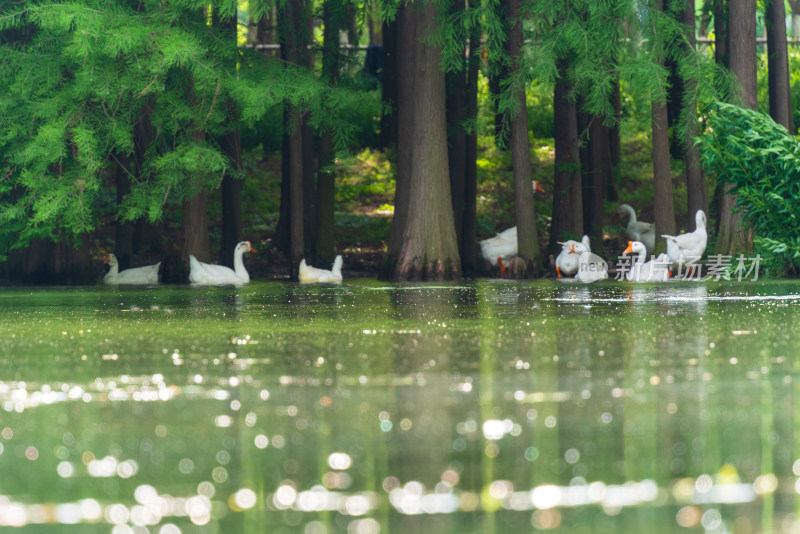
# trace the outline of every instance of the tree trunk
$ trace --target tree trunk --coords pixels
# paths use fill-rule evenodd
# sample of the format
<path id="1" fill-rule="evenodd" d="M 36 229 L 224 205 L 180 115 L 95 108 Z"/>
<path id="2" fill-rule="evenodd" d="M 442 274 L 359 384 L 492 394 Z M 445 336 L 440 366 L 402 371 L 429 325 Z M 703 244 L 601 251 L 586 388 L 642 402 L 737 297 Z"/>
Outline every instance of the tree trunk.
<path id="1" fill-rule="evenodd" d="M 182 206 L 182 224 L 184 233 L 182 258 L 187 266 L 188 264 L 188 258 L 190 253 L 202 261 L 210 261 L 210 254 L 208 232 L 207 206 L 207 193 L 204 191 L 199 191 L 189 198 L 185 199 Z"/>
<path id="2" fill-rule="evenodd" d="M 578 137 L 577 112 L 575 103 L 568 98 L 571 88 L 566 79 L 567 73 L 567 59 L 558 61 L 559 78 L 556 82 L 554 92 L 554 134 L 555 156 L 552 214 L 548 250 L 549 254 L 557 254 L 560 249 L 558 242 L 567 239 L 580 239 L 583 229 L 583 204 L 580 184 L 581 180 Z"/>
<path id="3" fill-rule="evenodd" d="M 614 110 L 614 125 L 609 128 L 610 172 L 606 196 L 607 200 L 613 202 L 618 202 L 619 198 L 617 187 L 620 178 L 621 168 L 621 135 L 620 126 L 622 117 L 620 84 L 618 80 L 614 82 L 614 89 L 612 97 L 612 106 Z"/>
<path id="4" fill-rule="evenodd" d="M 398 17 L 398 141 L 397 188 L 395 207 L 395 214 L 387 268 L 395 281 L 447 279 L 460 278 L 460 265 L 453 217 L 446 143 L 445 82 L 441 67 L 441 50 L 424 43 L 422 39 L 435 33 L 437 22 L 437 9 L 434 4 L 417 2 L 401 7 Z"/>
<path id="5" fill-rule="evenodd" d="M 663 100 L 660 94 L 653 92 L 651 96 L 651 112 L 652 154 L 654 189 L 654 211 L 656 242 L 654 251 L 656 255 L 666 251 L 666 245 L 660 236 L 664 234 L 675 235 L 675 227 L 674 204 L 670 165 L 669 112 L 666 100 L 668 95 L 675 97 L 680 101 L 680 93 L 671 95 L 667 90 Z M 664 0 L 655 0 L 655 8 L 664 11 Z M 656 60 L 663 65 L 663 60 Z"/>
<path id="6" fill-rule="evenodd" d="M 729 15 L 729 10 L 725 0 L 713 0 L 715 43 L 715 63 L 729 68 L 730 62 Z"/>
<path id="7" fill-rule="evenodd" d="M 579 113 L 579 135 L 589 135 L 585 148 L 581 149 L 581 165 L 583 192 L 583 233 L 590 236 L 593 249 L 601 250 L 603 241 L 603 207 L 606 189 L 606 184 L 611 175 L 611 164 L 609 134 L 608 128 L 602 125 L 602 117 L 594 115 Z"/>
<path id="8" fill-rule="evenodd" d="M 222 217 L 221 241 L 219 255 L 219 264 L 233 268 L 233 251 L 235 247 L 243 238 L 243 225 L 241 207 L 241 195 L 242 181 L 236 176 L 228 174 L 223 178 L 221 187 Z M 241 172 L 242 165 L 241 156 L 241 146 L 238 128 L 223 135 L 221 139 L 221 148 L 230 160 L 233 167 L 237 173 Z"/>
<path id="9" fill-rule="evenodd" d="M 381 102 L 385 109 L 381 116 L 380 135 L 381 148 L 393 150 L 397 149 L 397 51 L 397 20 L 384 22 L 382 27 L 383 39 L 383 53 L 381 83 L 382 91 Z"/>
<path id="10" fill-rule="evenodd" d="M 653 195 L 656 242 L 654 251 L 656 255 L 666 251 L 666 245 L 660 236 L 664 234 L 675 235 L 675 224 L 673 192 L 670 168 L 670 161 L 668 115 L 666 103 L 656 101 L 655 96 L 651 106 L 652 137 L 653 153 L 652 151 L 654 191 Z"/>
<path id="11" fill-rule="evenodd" d="M 464 210 L 462 216 L 462 227 L 460 248 L 463 273 L 473 273 L 477 268 L 478 254 L 477 233 L 477 133 L 474 129 L 465 136 Z M 480 35 L 476 29 L 470 37 L 469 46 L 470 52 L 467 64 L 467 92 L 466 96 L 467 118 L 474 121 L 477 117 L 478 111 L 478 87 Z"/>
<path id="12" fill-rule="evenodd" d="M 114 252 L 117 258 L 120 272 L 131 267 L 131 258 L 133 250 L 133 224 L 129 221 L 122 221 L 119 216 L 120 212 L 119 207 L 131 191 L 131 183 L 129 175 L 130 163 L 128 159 L 123 154 L 117 154 L 117 165 L 114 166 L 114 172 L 116 185 L 117 203 L 117 218 L 115 224 L 115 247 Z"/>
<path id="13" fill-rule="evenodd" d="M 741 84 L 740 96 L 744 106 L 750 109 L 757 109 L 756 66 L 756 0 L 740 0 L 730 4 L 729 22 L 730 38 L 730 68 Z M 720 254 L 730 254 L 749 251 L 752 245 L 749 233 L 743 228 L 741 214 L 734 212 L 735 196 L 727 190 L 722 195 L 719 211 L 720 222 L 716 250 Z"/>
<path id="14" fill-rule="evenodd" d="M 288 156 L 288 180 L 284 180 L 283 185 L 288 185 L 288 216 L 284 224 L 284 229 L 287 221 L 289 228 L 289 270 L 291 279 L 296 281 L 299 262 L 305 255 L 306 231 L 306 201 L 309 177 L 313 182 L 313 176 L 305 166 L 314 164 L 308 160 L 309 148 L 305 147 L 308 135 L 305 131 L 303 111 L 293 106 L 289 106 L 286 112 L 288 135 L 288 150 L 284 150 L 284 156 Z M 308 6 L 305 0 L 293 0 L 279 7 L 279 28 L 282 58 L 286 61 L 296 65 L 307 66 L 309 62 L 309 53 L 307 46 L 309 39 L 309 25 L 306 13 Z"/>
<path id="15" fill-rule="evenodd" d="M 462 123 L 466 117 L 466 74 L 464 70 L 446 73 L 446 88 L 447 92 L 446 107 L 448 142 L 448 155 L 452 203 L 456 234 L 458 243 L 462 243 L 464 207 L 465 174 L 466 170 L 466 133 L 463 127 Z"/>
<path id="16" fill-rule="evenodd" d="M 794 129 L 793 125 L 790 94 L 788 58 L 788 51 L 786 38 L 785 17 L 785 8 L 783 0 L 768 0 L 766 10 L 767 45 L 768 53 L 768 79 L 770 115 L 776 123 L 783 125 L 792 134 Z"/>
<path id="17" fill-rule="evenodd" d="M 330 130 L 325 130 L 322 134 L 320 139 L 317 184 L 316 237 L 314 260 L 318 263 L 327 265 L 333 262 L 335 255 L 334 232 L 335 173 L 334 169 L 335 157 L 332 138 Z M 322 63 L 322 78 L 332 86 L 336 85 L 339 76 L 340 64 L 339 32 L 342 28 L 342 18 L 338 13 L 345 8 L 339 1 L 329 0 L 324 5 L 324 20 L 325 30 L 323 40 Z"/>
<path id="18" fill-rule="evenodd" d="M 511 87 L 512 95 L 517 101 L 519 106 L 516 113 L 511 119 L 511 147 L 513 167 L 518 247 L 518 255 L 535 271 L 540 268 L 539 246 L 536 225 L 533 192 L 531 181 L 530 144 L 528 134 L 528 121 L 524 83 L 516 87 Z M 507 15 L 506 19 L 511 66 L 511 77 L 519 80 L 522 67 L 522 57 L 523 37 L 521 9 L 523 0 L 507 0 Z"/>
<path id="19" fill-rule="evenodd" d="M 696 112 L 696 100 L 692 98 L 686 104 L 689 108 L 686 136 L 683 140 L 687 193 L 687 202 L 689 221 L 693 218 L 697 211 L 701 210 L 708 215 L 708 197 L 705 182 L 702 172 L 698 151 L 692 139 L 697 135 Z M 687 37 L 688 45 L 693 51 L 695 47 L 695 0 L 687 0 L 682 19 L 683 23 L 687 26 Z M 685 79 L 684 84 L 686 93 L 693 95 L 697 82 L 693 79 Z"/>

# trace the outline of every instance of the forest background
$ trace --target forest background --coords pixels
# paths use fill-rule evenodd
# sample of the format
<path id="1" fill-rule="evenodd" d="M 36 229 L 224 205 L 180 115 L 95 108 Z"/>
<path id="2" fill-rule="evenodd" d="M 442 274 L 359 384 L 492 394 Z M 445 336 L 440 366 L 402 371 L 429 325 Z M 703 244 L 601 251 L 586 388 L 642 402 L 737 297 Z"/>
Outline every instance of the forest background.
<path id="1" fill-rule="evenodd" d="M 793 39 L 800 34 L 800 2 L 657 0 L 508 0 L 405 2 L 392 0 L 178 1 L 22 0 L 0 3 L 0 249 L 3 276 L 11 283 L 90 283 L 98 278 L 101 253 L 116 251 L 121 268 L 165 261 L 164 281 L 185 281 L 189 254 L 231 265 L 234 243 L 249 238 L 258 252 L 246 260 L 254 278 L 295 278 L 300 258 L 325 267 L 338 252 L 345 255 L 345 270 L 395 280 L 446 279 L 495 274 L 480 254 L 477 241 L 516 224 L 519 254 L 511 274 L 519 277 L 545 274 L 561 240 L 589 235 L 595 252 L 611 261 L 622 251 L 624 221 L 615 216 L 618 203 L 631 203 L 643 220 L 655 221 L 657 235 L 693 230 L 694 213 L 701 208 L 711 215 L 709 253 L 764 253 L 774 272 L 796 274 L 800 263 L 800 237 L 791 222 L 798 214 L 800 158 L 794 137 L 800 61 Z M 534 197 L 532 178 L 547 191 Z"/>

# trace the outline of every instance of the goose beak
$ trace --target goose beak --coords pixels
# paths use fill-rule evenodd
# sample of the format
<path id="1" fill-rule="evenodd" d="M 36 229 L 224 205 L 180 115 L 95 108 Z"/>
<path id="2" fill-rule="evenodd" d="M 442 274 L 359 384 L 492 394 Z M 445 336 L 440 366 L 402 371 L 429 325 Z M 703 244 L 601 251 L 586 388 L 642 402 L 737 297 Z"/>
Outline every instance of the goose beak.
<path id="1" fill-rule="evenodd" d="M 534 191 L 536 192 L 545 193 L 545 191 L 539 184 L 538 180 L 534 181 Z"/>
<path id="2" fill-rule="evenodd" d="M 571 246 L 569 253 L 572 254 L 576 253 L 575 249 L 575 245 L 574 242 Z"/>
<path id="3" fill-rule="evenodd" d="M 249 252 L 255 253 L 256 251 L 250 244 Z"/>
<path id="4" fill-rule="evenodd" d="M 107 255 L 102 256 L 102 259 L 104 263 L 110 263 L 110 254 L 105 254 Z"/>
<path id="5" fill-rule="evenodd" d="M 632 249 L 632 243 L 633 242 L 629 241 L 628 246 L 623 253 L 623 255 L 629 254 L 633 252 Z"/>

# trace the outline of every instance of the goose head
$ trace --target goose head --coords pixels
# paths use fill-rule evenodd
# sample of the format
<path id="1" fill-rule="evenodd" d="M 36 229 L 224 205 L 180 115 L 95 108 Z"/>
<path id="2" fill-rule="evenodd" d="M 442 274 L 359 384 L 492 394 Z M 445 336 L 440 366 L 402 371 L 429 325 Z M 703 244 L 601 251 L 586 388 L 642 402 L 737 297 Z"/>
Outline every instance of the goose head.
<path id="1" fill-rule="evenodd" d="M 706 215 L 703 210 L 698 210 L 696 213 L 696 218 L 695 216 L 696 224 L 696 228 L 706 228 L 706 226 L 707 220 Z"/>
<path id="2" fill-rule="evenodd" d="M 114 253 L 107 253 L 103 258 L 104 263 L 108 264 L 111 266 L 118 264 L 118 261 Z"/>
<path id="3" fill-rule="evenodd" d="M 545 191 L 540 185 L 538 180 L 533 180 L 533 185 L 534 193 L 538 192 L 540 193 L 544 193 Z"/>
<path id="4" fill-rule="evenodd" d="M 646 254 L 646 248 L 642 242 L 636 241 L 628 241 L 628 247 L 624 250 L 623 255 L 632 254 L 638 254 L 636 255 Z"/>
<path id="5" fill-rule="evenodd" d="M 250 241 L 243 241 L 241 242 L 240 242 L 236 245 L 235 252 L 242 253 L 242 254 L 246 252 L 255 252 L 255 249 L 252 248 Z"/>

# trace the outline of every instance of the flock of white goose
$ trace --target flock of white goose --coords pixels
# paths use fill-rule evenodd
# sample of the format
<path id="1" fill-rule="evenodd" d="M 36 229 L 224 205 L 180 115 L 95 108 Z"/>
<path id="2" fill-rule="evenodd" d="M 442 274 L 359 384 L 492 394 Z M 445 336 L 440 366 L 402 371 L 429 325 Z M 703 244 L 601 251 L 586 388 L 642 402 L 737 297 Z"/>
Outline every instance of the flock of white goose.
<path id="1" fill-rule="evenodd" d="M 651 257 L 655 244 L 655 229 L 653 224 L 637 220 L 635 210 L 626 203 L 617 207 L 617 214 L 627 217 L 626 235 L 630 240 L 622 255 L 635 255 L 634 260 L 624 275 L 627 280 L 638 282 L 665 280 L 671 276 L 672 269 L 695 264 L 703 255 L 707 243 L 706 214 L 701 210 L 697 211 L 695 218 L 696 230 L 676 236 L 662 235 L 666 240 L 667 252 L 655 258 Z M 558 278 L 571 277 L 586 283 L 607 278 L 607 266 L 599 256 L 585 256 L 591 253 L 589 236 L 584 235 L 580 242 L 573 240 L 560 242 L 562 249 L 555 260 L 555 268 Z M 201 262 L 191 254 L 189 280 L 193 285 L 241 285 L 249 282 L 250 278 L 243 262 L 243 255 L 248 252 L 255 252 L 249 241 L 242 241 L 234 247 L 234 268 Z M 161 263 L 119 271 L 118 260 L 114 254 L 107 254 L 103 260 L 109 265 L 109 271 L 104 277 L 105 284 L 126 285 L 154 285 L 159 283 L 159 268 Z M 517 236 L 517 227 L 512 227 L 480 243 L 482 255 L 490 264 L 500 267 L 502 273 L 505 269 L 504 261 L 508 262 L 518 255 Z M 337 255 L 331 269 L 327 270 L 307 265 L 304 258 L 299 265 L 298 278 L 301 283 L 340 283 L 342 279 L 342 255 Z M 535 180 L 533 186 L 535 192 L 543 191 Z"/>
<path id="2" fill-rule="evenodd" d="M 620 204 L 616 212 L 628 220 L 625 232 L 629 240 L 627 248 L 623 252 L 623 256 L 632 255 L 634 260 L 624 274 L 625 279 L 636 282 L 657 281 L 667 280 L 672 274 L 673 269 L 688 266 L 693 268 L 703 255 L 707 244 L 706 214 L 699 209 L 695 216 L 696 227 L 694 231 L 675 236 L 669 235 L 661 235 L 666 241 L 667 251 L 654 258 L 652 256 L 656 240 L 654 224 L 637 220 L 635 211 L 629 204 Z M 569 240 L 561 243 L 562 249 L 555 260 L 555 268 L 558 278 L 571 277 L 587 283 L 607 278 L 607 267 L 599 256 L 586 256 L 591 250 L 589 237 L 584 235 L 581 241 Z M 517 228 L 512 227 L 490 238 L 480 242 L 482 256 L 492 265 L 497 265 L 504 272 L 504 262 L 508 262 L 517 255 Z M 534 191 L 542 191 L 538 184 L 534 182 Z M 581 268 L 582 262 L 585 268 Z"/>
<path id="3" fill-rule="evenodd" d="M 234 247 L 234 268 L 201 262 L 195 256 L 189 255 L 190 265 L 189 282 L 194 285 L 241 285 L 249 282 L 250 278 L 243 261 L 243 255 L 248 252 L 255 252 L 249 241 L 242 241 Z M 151 265 L 127 269 L 119 272 L 118 260 L 114 254 L 106 254 L 105 261 L 109 266 L 109 271 L 104 277 L 104 283 L 115 285 L 154 285 L 159 283 L 159 269 L 161 262 Z M 337 283 L 342 281 L 342 257 L 337 254 L 331 271 L 308 266 L 303 259 L 299 265 L 299 280 L 303 283 Z"/>

